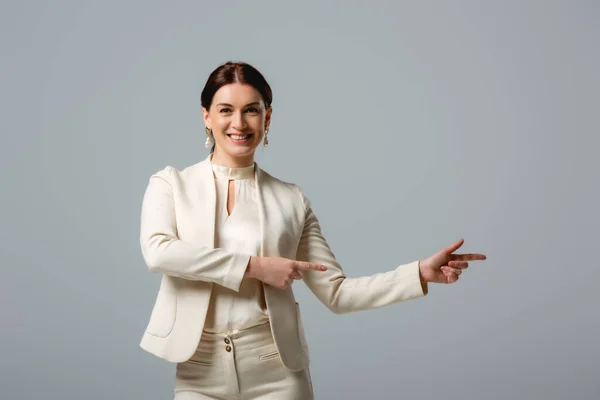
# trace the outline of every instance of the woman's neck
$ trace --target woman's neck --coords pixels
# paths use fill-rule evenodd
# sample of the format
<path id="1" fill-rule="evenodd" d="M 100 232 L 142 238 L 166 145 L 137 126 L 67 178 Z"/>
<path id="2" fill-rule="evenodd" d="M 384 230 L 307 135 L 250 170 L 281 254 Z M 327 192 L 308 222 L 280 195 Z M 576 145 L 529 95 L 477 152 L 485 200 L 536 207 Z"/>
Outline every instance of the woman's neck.
<path id="1" fill-rule="evenodd" d="M 215 150 L 211 157 L 211 162 L 217 165 L 229 168 L 240 168 L 252 166 L 254 163 L 254 154 L 250 154 L 246 156 L 242 157 L 232 157 L 228 155 L 223 155 Z"/>

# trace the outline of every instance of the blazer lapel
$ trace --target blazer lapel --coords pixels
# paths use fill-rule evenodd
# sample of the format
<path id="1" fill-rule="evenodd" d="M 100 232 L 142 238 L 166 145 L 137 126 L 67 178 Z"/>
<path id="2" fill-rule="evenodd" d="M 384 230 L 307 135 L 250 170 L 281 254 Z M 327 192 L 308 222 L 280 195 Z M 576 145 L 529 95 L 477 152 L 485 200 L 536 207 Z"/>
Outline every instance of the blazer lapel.
<path id="1" fill-rule="evenodd" d="M 287 368 L 296 371 L 303 368 L 306 361 L 304 353 L 293 351 L 302 347 L 299 336 L 293 327 L 297 327 L 297 320 L 295 300 L 292 288 L 281 289 L 262 283 L 264 288 L 265 300 L 271 323 L 271 329 L 273 337 L 279 351 L 282 362 Z M 286 253 L 279 247 L 287 243 L 280 243 L 281 230 L 290 229 L 286 224 L 282 210 L 286 209 L 278 202 L 282 201 L 281 196 L 277 196 L 276 186 L 270 183 L 272 178 L 255 164 L 255 176 L 258 199 L 262 237 L 260 256 L 279 256 Z"/>
<path id="2" fill-rule="evenodd" d="M 273 249 L 272 246 L 273 240 L 271 240 L 269 227 L 271 226 L 269 213 L 267 213 L 267 208 L 265 204 L 265 195 L 266 183 L 263 179 L 263 174 L 257 163 L 255 161 L 255 185 L 257 193 L 257 197 L 261 235 L 261 244 L 259 256 L 273 255 L 277 254 L 277 249 Z"/>
<path id="3" fill-rule="evenodd" d="M 215 248 L 216 201 L 216 186 L 209 155 L 207 158 L 194 166 L 191 174 L 193 185 L 189 186 L 193 189 L 187 195 L 189 196 L 192 213 L 191 224 L 193 224 L 194 233 L 193 236 L 198 242 L 207 247 L 211 248 Z"/>

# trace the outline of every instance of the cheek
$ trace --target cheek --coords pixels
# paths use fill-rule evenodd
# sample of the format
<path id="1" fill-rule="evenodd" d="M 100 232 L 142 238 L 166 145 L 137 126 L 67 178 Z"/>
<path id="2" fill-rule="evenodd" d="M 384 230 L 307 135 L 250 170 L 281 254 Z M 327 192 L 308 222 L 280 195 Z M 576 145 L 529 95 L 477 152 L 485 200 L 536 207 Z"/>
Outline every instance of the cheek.
<path id="1" fill-rule="evenodd" d="M 265 118 L 263 117 L 256 117 L 258 118 L 253 118 L 250 122 L 251 125 L 255 131 L 258 130 L 262 130 L 262 129 L 264 126 L 265 122 Z"/>
<path id="2" fill-rule="evenodd" d="M 216 131 L 221 131 L 227 128 L 228 124 L 228 120 L 224 118 L 221 118 L 217 117 L 213 119 L 213 126 L 218 130 Z"/>

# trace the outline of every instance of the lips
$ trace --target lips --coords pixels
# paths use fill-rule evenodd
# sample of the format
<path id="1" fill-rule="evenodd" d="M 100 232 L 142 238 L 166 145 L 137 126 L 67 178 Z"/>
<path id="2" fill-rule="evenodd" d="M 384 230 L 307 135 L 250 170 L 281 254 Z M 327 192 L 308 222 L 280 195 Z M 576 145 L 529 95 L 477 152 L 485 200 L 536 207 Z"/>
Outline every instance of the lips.
<path id="1" fill-rule="evenodd" d="M 248 139 L 252 137 L 254 135 L 252 134 L 228 134 L 226 135 L 230 137 L 234 136 L 238 136 L 247 137 Z"/>

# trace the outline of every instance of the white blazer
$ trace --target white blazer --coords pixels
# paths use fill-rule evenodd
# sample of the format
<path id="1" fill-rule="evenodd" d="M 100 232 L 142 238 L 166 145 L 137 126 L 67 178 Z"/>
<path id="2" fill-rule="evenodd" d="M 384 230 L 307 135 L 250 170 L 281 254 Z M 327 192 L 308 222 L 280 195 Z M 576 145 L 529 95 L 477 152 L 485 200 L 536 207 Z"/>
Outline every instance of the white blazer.
<path id="1" fill-rule="evenodd" d="M 151 176 L 143 198 L 140 240 L 143 257 L 150 271 L 162 274 L 161 284 L 147 327 L 140 344 L 143 349 L 170 362 L 184 362 L 193 355 L 201 338 L 213 284 L 218 284 L 238 291 L 250 256 L 215 248 L 216 187 L 209 155 L 206 159 L 181 171 L 169 166 Z M 262 238 L 260 256 L 275 256 L 317 263 L 328 267 L 327 271 L 303 271 L 303 281 L 322 303 L 335 313 L 345 313 L 376 308 L 426 295 L 426 285 L 421 285 L 417 261 L 402 265 L 391 271 L 358 278 L 347 278 L 321 233 L 319 222 L 312 209 L 310 202 L 297 185 L 279 180 L 258 167 L 255 162 L 255 181 L 257 189 Z M 309 363 L 308 349 L 299 308 L 291 287 L 285 290 L 264 284 L 264 291 L 273 337 L 283 364 L 292 371 L 303 370 Z"/>

